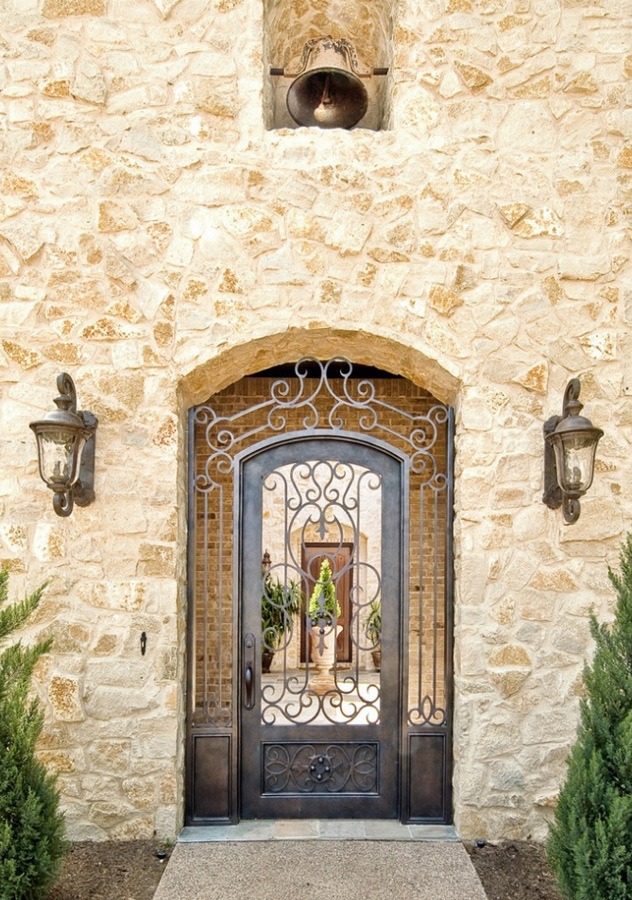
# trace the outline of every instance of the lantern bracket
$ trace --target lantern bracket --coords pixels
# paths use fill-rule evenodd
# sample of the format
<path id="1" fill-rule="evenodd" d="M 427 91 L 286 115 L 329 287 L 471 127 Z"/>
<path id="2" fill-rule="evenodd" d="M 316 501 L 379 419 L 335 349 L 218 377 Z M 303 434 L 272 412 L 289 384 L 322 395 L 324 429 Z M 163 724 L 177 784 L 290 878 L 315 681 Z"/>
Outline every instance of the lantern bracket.
<path id="1" fill-rule="evenodd" d="M 554 450 L 550 443 L 546 441 L 546 437 L 554 432 L 557 426 L 563 417 L 558 415 L 553 415 L 544 423 L 543 432 L 545 440 L 544 479 L 544 491 L 542 499 L 546 506 L 551 509 L 558 509 L 562 504 L 563 498 L 563 494 L 557 479 L 557 471 Z"/>
<path id="2" fill-rule="evenodd" d="M 94 501 L 96 496 L 94 488 L 95 456 L 96 430 L 98 419 L 94 414 L 88 411 L 78 411 L 78 415 L 83 419 L 85 427 L 92 432 L 83 449 L 78 480 L 73 488 L 73 497 L 76 504 L 81 507 L 86 507 Z"/>

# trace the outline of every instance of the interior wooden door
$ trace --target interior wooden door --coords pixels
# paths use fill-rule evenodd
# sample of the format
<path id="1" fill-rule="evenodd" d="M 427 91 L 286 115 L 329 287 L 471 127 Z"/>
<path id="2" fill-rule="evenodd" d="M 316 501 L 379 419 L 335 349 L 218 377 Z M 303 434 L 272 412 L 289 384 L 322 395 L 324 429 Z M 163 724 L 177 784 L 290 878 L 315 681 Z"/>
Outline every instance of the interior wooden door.
<path id="1" fill-rule="evenodd" d="M 305 583 L 304 594 L 306 599 L 310 597 L 318 578 L 322 563 L 328 559 L 331 563 L 334 575 L 341 574 L 337 581 L 337 596 L 341 609 L 339 620 L 341 630 L 337 637 L 337 662 L 342 663 L 352 663 L 351 618 L 351 601 L 350 603 L 353 570 L 351 564 L 352 543 L 341 544 L 306 543 L 302 550 L 302 569 L 310 575 Z M 306 635 L 306 617 L 301 615 L 301 633 L 300 656 L 301 664 L 306 662 L 306 651 L 309 645 Z"/>

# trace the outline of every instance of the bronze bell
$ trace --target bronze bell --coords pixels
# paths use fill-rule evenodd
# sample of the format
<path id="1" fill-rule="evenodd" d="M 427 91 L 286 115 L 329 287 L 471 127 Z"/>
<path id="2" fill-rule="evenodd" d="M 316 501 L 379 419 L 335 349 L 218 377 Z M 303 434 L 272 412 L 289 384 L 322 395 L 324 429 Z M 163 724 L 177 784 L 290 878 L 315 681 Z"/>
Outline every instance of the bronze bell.
<path id="1" fill-rule="evenodd" d="M 288 110 L 293 120 L 299 125 L 326 128 L 352 128 L 364 117 L 368 108 L 368 93 L 360 77 L 369 77 L 371 73 L 361 74 L 358 70 L 357 56 L 353 45 L 345 39 L 334 39 L 330 36 L 309 41 L 304 47 L 300 70 L 288 90 L 286 101 Z"/>

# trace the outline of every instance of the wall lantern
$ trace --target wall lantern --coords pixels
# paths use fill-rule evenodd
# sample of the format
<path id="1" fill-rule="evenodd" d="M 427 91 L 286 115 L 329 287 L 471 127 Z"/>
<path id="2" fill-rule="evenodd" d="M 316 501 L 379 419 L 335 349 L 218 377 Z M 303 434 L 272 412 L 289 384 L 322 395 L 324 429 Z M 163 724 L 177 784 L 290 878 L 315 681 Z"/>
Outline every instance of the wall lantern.
<path id="1" fill-rule="evenodd" d="M 562 416 L 551 416 L 544 425 L 545 447 L 545 466 L 543 502 L 552 510 L 562 506 L 565 521 L 569 524 L 576 522 L 580 514 L 579 498 L 585 494 L 592 484 L 597 443 L 604 433 L 601 429 L 594 427 L 590 421 L 579 414 L 583 406 L 578 400 L 581 387 L 579 379 L 574 378 L 568 383 L 564 396 Z"/>
<path id="2" fill-rule="evenodd" d="M 30 427 L 36 435 L 40 476 L 50 489 L 54 491 L 53 506 L 57 515 L 66 517 L 71 514 L 75 502 L 80 506 L 87 506 L 95 500 L 94 483 L 94 458 L 95 434 L 98 420 L 91 412 L 77 411 L 77 400 L 74 382 L 70 375 L 63 373 L 57 377 L 57 389 L 60 395 L 54 399 L 57 409 L 46 414 L 44 418 L 30 423 Z"/>

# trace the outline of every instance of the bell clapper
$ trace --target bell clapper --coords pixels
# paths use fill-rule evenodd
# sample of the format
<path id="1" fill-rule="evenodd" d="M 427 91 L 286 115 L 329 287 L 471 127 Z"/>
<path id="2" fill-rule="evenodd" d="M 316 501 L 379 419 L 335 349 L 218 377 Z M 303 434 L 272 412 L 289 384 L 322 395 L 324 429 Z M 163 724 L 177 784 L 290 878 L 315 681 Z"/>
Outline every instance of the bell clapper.
<path id="1" fill-rule="evenodd" d="M 359 71 L 356 53 L 352 43 L 343 38 L 335 40 L 330 36 L 309 40 L 304 47 L 299 71 L 295 74 L 284 71 L 284 77 L 294 78 L 286 93 L 286 106 L 291 117 L 298 125 L 325 128 L 353 128 L 366 114 L 369 102 L 369 96 L 361 78 L 371 78 L 371 71 L 363 73 Z"/>
<path id="2" fill-rule="evenodd" d="M 332 121 L 335 117 L 335 110 L 333 101 L 330 92 L 330 74 L 327 72 L 322 96 L 319 105 L 314 109 L 313 116 L 316 121 L 323 124 Z"/>

